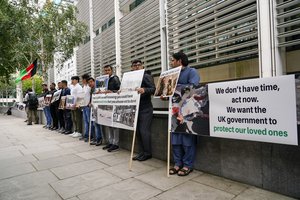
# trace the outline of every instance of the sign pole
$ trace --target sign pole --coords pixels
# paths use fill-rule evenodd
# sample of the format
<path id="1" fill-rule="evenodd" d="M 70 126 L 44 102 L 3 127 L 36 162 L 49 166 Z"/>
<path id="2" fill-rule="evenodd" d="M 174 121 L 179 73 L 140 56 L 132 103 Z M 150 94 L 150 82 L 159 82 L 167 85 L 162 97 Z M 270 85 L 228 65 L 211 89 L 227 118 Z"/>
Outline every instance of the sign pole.
<path id="1" fill-rule="evenodd" d="M 132 167 L 133 157 L 135 142 L 136 134 L 136 127 L 134 130 L 132 143 L 131 152 L 129 164 L 129 171 L 132 171 Z"/>
<path id="2" fill-rule="evenodd" d="M 171 114 L 172 110 L 172 100 L 170 96 L 169 99 L 169 106 L 168 111 L 169 109 L 168 116 L 168 131 L 167 152 L 167 177 L 170 177 L 169 173 L 170 167 L 170 155 L 171 143 L 170 145 L 171 139 L 171 124 L 172 112 Z"/>
<path id="3" fill-rule="evenodd" d="M 92 114 L 93 110 L 91 106 L 89 109 L 90 109 L 90 113 L 89 126 L 89 137 L 88 142 L 89 140 L 89 145 L 91 145 L 91 128 L 92 118 Z"/>

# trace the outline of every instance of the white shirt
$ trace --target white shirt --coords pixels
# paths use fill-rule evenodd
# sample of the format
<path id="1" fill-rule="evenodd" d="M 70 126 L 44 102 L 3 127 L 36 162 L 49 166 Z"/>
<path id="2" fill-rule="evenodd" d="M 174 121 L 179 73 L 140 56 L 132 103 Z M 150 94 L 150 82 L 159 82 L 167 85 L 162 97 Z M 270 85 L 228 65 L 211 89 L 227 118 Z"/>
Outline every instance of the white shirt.
<path id="1" fill-rule="evenodd" d="M 83 90 L 79 83 L 78 83 L 72 87 L 71 90 L 71 95 L 75 97 L 76 100 L 78 94 L 83 92 Z"/>
<path id="2" fill-rule="evenodd" d="M 85 95 L 84 96 L 84 105 L 87 106 L 89 104 L 90 100 L 90 93 L 91 89 L 88 85 L 84 85 L 83 87 L 83 91 Z"/>

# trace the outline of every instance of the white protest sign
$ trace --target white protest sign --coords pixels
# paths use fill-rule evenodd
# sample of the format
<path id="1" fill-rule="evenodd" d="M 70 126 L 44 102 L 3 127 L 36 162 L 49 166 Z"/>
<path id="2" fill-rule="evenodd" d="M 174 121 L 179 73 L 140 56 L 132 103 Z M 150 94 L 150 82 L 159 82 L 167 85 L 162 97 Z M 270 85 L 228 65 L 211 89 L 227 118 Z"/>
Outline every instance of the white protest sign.
<path id="1" fill-rule="evenodd" d="M 295 79 L 293 75 L 285 76 L 237 81 L 208 84 L 210 106 L 209 110 L 210 120 L 210 136 L 236 139 L 256 141 L 296 145 L 298 144 L 297 133 L 296 106 L 295 83 Z"/>

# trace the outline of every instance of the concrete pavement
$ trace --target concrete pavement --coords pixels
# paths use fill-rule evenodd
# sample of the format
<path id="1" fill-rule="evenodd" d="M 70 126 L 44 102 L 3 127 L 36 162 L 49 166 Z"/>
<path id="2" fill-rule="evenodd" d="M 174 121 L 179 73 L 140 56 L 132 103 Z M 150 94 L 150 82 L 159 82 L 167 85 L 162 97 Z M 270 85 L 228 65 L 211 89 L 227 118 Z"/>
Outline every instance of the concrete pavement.
<path id="1" fill-rule="evenodd" d="M 98 147 L 88 145 L 82 141 L 51 131 L 43 129 L 41 125 L 27 126 L 21 118 L 0 115 L 0 200 L 16 200 L 20 199 L 33 200 L 54 200 L 58 199 L 81 200 L 100 200 L 104 199 L 125 200 L 140 200 L 144 199 L 159 200 L 187 199 L 196 200 L 200 199 L 207 200 L 225 200 L 229 199 L 240 200 L 287 200 L 291 198 L 254 187 L 198 171 L 195 171 L 186 177 L 171 176 L 170 178 L 166 178 L 166 163 L 160 160 L 152 159 L 145 162 L 133 162 L 133 171 L 128 171 L 129 152 L 124 150 L 112 153 L 102 150 L 102 146 Z"/>

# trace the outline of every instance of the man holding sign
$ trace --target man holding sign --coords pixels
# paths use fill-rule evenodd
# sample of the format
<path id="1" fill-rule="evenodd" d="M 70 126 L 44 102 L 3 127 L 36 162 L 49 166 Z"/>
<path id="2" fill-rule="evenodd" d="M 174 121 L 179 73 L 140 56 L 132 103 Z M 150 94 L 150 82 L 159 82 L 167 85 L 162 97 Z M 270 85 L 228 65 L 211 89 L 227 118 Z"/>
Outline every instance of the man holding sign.
<path id="1" fill-rule="evenodd" d="M 185 176 L 192 172 L 196 149 L 196 136 L 191 134 L 176 133 L 173 131 L 171 140 L 173 152 L 173 156 L 175 163 L 174 167 L 170 169 L 169 174 L 172 175 L 177 174 L 180 176 Z M 182 66 L 179 78 L 177 84 L 180 85 L 190 86 L 191 85 L 197 86 L 200 82 L 200 78 L 197 72 L 194 68 L 189 67 L 188 57 L 182 52 L 179 52 L 172 55 L 172 59 L 171 64 L 172 68 Z M 183 123 L 183 118 L 178 118 L 179 123 Z"/>
<path id="2" fill-rule="evenodd" d="M 145 71 L 143 78 L 142 83 L 140 88 L 137 88 L 137 93 L 141 94 L 140 101 L 138 118 L 137 125 L 137 133 L 139 144 L 139 149 L 140 151 L 138 155 L 133 158 L 133 160 L 144 161 L 149 159 L 152 158 L 151 141 L 151 125 L 153 114 L 153 106 L 151 100 L 151 95 L 153 95 L 155 91 L 155 86 L 154 81 L 151 75 L 146 72 Z M 140 60 L 136 60 L 132 62 L 132 70 L 139 70 L 144 69 L 144 68 L 141 61 Z"/>

